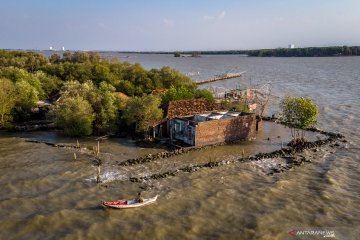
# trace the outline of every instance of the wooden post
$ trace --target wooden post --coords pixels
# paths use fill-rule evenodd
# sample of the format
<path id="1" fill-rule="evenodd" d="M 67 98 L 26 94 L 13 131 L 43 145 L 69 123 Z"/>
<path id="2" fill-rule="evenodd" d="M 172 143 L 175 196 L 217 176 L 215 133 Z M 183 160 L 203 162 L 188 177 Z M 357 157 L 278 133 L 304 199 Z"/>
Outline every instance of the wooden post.
<path id="1" fill-rule="evenodd" d="M 170 140 L 172 144 L 173 142 L 173 132 L 171 124 L 170 126 Z"/>
<path id="2" fill-rule="evenodd" d="M 97 167 L 96 179 L 96 183 L 101 183 L 100 175 L 101 171 L 101 168 L 99 164 Z"/>
<path id="3" fill-rule="evenodd" d="M 74 160 L 78 159 L 77 158 L 75 151 L 74 154 Z"/>
<path id="4" fill-rule="evenodd" d="M 244 149 L 242 149 L 242 158 L 244 158 Z"/>
<path id="5" fill-rule="evenodd" d="M 97 156 L 99 156 L 100 151 L 100 147 L 99 142 L 98 140 L 97 152 Z"/>

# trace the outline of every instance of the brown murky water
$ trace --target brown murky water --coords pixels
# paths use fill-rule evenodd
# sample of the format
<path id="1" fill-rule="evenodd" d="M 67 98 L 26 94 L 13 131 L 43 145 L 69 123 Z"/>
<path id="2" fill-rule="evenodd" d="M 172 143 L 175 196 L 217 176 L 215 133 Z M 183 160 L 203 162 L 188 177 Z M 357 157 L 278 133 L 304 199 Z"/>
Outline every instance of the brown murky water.
<path id="1" fill-rule="evenodd" d="M 240 71 L 247 71 L 248 78 L 218 83 L 229 87 L 251 78 L 252 84 L 273 81 L 273 94 L 280 97 L 288 93 L 313 97 L 320 107 L 320 128 L 345 134 L 348 141 L 337 148 L 326 147 L 315 153 L 309 152 L 302 153 L 313 162 L 273 176 L 265 175 L 271 166 L 278 163 L 279 159 L 273 159 L 248 163 L 235 163 L 211 169 L 202 169 L 193 173 L 181 173 L 173 177 L 141 183 L 131 183 L 128 179 L 132 176 L 145 176 L 194 163 L 222 160 L 230 160 L 240 156 L 244 149 L 245 155 L 263 151 L 267 152 L 281 147 L 281 141 L 286 142 L 289 137 L 288 131 L 282 127 L 267 122 L 256 141 L 197 151 L 186 155 L 130 167 L 120 167 L 115 162 L 162 150 L 136 147 L 133 141 L 126 139 L 109 139 L 101 142 L 101 148 L 106 160 L 102 168 L 103 185 L 95 185 L 95 170 L 90 159 L 84 155 L 79 155 L 77 160 L 73 160 L 73 150 L 59 149 L 40 144 L 24 142 L 28 138 L 58 142 L 75 143 L 77 140 L 64 138 L 53 132 L 44 132 L 13 134 L 0 132 L 0 239 L 130 239 L 136 237 L 142 239 L 297 239 L 288 235 L 290 229 L 315 228 L 334 230 L 336 239 L 357 239 L 359 232 L 359 159 L 360 136 L 358 132 L 360 107 L 359 87 L 360 83 L 360 58 L 243 58 L 235 56 L 214 56 L 195 59 L 187 58 L 175 59 L 171 56 L 161 55 L 140 55 L 127 60 L 140 62 L 148 68 L 170 65 L 184 72 L 219 72 L 236 67 Z M 133 197 L 141 188 L 145 187 L 144 196 L 160 195 L 157 204 L 138 209 L 124 210 L 103 209 L 99 204 L 101 200 L 112 200 Z M 95 145 L 96 141 L 92 138 L 83 138 L 80 143 L 88 146 Z M 321 137 L 317 134 L 308 134 L 309 139 Z M 272 110 L 276 111 L 276 98 Z M 270 141 L 266 140 L 271 135 Z"/>

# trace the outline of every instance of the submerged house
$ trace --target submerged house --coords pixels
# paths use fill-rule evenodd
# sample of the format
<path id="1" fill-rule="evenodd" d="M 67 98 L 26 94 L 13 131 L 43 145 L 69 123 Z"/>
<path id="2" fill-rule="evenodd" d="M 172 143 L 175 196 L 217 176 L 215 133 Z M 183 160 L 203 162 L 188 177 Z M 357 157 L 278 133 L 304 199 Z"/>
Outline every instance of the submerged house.
<path id="1" fill-rule="evenodd" d="M 243 140 L 247 140 L 255 138 L 258 123 L 255 113 L 248 113 L 224 110 L 223 106 L 219 104 L 209 102 L 203 99 L 196 99 L 194 100 L 181 100 L 170 102 L 164 111 L 165 115 L 164 119 L 153 124 L 153 132 L 154 136 L 163 137 L 169 137 L 173 141 L 178 141 L 193 146 L 201 146 L 215 144 L 225 142 L 229 142 Z"/>
<path id="2" fill-rule="evenodd" d="M 252 113 L 248 113 L 229 111 L 218 111 L 209 113 L 197 114 L 190 116 L 175 118 L 169 121 L 171 138 L 182 141 L 187 144 L 194 146 L 199 146 L 210 145 L 225 142 L 229 142 L 243 140 L 249 140 L 255 138 L 256 132 L 256 116 Z"/>

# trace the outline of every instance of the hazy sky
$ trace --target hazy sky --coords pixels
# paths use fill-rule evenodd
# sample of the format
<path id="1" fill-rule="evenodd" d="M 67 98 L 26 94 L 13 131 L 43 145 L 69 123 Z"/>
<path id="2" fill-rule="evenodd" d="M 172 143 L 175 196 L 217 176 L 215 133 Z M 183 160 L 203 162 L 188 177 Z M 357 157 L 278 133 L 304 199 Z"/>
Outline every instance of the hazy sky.
<path id="1" fill-rule="evenodd" d="M 346 45 L 360 45 L 360 0 L 127 0 L 7 0 L 0 0 L 0 48 L 47 49 L 51 46 L 59 49 L 64 45 L 66 49 L 81 50 L 201 50 L 244 49 L 287 47 L 290 42 L 300 47 L 313 46 Z"/>

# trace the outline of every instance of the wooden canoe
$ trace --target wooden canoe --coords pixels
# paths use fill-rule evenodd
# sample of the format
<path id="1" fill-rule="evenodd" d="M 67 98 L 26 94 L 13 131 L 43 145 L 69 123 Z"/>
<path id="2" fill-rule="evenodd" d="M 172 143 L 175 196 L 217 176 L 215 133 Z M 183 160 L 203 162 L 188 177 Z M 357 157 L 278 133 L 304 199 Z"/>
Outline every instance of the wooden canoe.
<path id="1" fill-rule="evenodd" d="M 143 202 L 141 202 L 141 203 L 135 200 L 120 200 L 108 202 L 104 201 L 101 204 L 106 207 L 121 209 L 127 208 L 131 208 L 140 207 L 154 203 L 155 203 L 158 197 L 158 195 L 154 196 L 156 197 L 150 198 L 145 198 Z"/>

